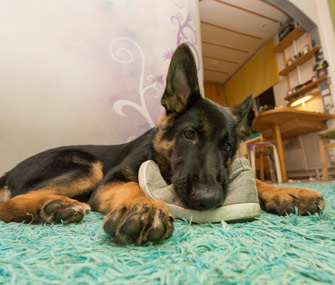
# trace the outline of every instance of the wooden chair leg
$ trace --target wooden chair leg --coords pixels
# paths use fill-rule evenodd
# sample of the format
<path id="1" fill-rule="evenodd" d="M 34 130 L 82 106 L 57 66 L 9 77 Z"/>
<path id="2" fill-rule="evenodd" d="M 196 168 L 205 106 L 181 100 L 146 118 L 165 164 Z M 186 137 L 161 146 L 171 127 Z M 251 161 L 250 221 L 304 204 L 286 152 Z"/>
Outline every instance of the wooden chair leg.
<path id="1" fill-rule="evenodd" d="M 320 138 L 319 141 L 320 154 L 322 167 L 323 180 L 329 180 L 328 171 L 326 156 L 325 146 L 322 138 Z"/>

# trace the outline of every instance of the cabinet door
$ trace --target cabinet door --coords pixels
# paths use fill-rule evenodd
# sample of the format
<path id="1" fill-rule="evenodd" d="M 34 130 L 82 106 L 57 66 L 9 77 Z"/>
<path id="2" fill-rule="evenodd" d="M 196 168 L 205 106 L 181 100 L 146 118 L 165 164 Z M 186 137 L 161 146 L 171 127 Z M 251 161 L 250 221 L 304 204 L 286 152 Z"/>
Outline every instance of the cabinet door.
<path id="1" fill-rule="evenodd" d="M 224 106 L 223 93 L 223 85 L 219 84 L 205 82 L 204 84 L 205 96 L 207 98 L 223 106 Z"/>

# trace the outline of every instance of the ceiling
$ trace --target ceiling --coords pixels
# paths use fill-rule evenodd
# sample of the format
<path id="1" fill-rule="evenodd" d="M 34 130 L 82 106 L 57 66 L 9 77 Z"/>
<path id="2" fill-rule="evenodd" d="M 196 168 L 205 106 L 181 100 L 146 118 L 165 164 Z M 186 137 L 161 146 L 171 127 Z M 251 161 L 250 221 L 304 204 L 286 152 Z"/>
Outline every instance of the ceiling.
<path id="1" fill-rule="evenodd" d="M 204 73 L 204 81 L 223 84 L 230 78 L 249 60 L 255 55 L 260 48 L 264 46 L 267 41 L 277 33 L 281 22 L 286 20 L 288 16 L 273 6 L 261 0 L 200 0 L 200 10 L 202 46 Z"/>

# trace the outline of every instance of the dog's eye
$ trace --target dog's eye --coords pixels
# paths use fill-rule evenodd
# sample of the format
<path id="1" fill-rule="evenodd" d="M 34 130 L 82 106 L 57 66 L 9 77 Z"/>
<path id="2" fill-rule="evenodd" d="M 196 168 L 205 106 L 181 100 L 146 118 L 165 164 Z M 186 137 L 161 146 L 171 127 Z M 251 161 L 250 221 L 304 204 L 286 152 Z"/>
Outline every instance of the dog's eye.
<path id="1" fill-rule="evenodd" d="M 230 151 L 231 149 L 231 144 L 228 142 L 224 142 L 220 143 L 220 149 L 226 151 Z"/>
<path id="2" fill-rule="evenodd" d="M 184 137 L 189 140 L 194 140 L 195 138 L 195 132 L 192 130 L 186 130 L 184 133 Z"/>

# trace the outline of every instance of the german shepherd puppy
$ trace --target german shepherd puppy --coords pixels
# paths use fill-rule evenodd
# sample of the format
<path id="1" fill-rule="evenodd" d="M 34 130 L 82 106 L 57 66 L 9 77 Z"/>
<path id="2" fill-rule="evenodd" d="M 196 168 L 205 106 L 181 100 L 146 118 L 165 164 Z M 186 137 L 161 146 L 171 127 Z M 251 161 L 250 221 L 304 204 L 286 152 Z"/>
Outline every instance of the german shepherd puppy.
<path id="1" fill-rule="evenodd" d="M 202 97 L 199 90 L 196 65 L 191 50 L 184 44 L 177 48 L 171 60 L 167 78 L 166 88 L 161 100 L 165 112 L 155 127 L 131 142 L 119 145 L 94 145 L 68 146 L 48 150 L 26 159 L 0 178 L 0 220 L 5 222 L 50 223 L 64 223 L 79 222 L 90 209 L 106 214 L 103 226 L 104 231 L 120 243 L 125 244 L 133 243 L 142 244 L 148 241 L 158 242 L 172 236 L 174 219 L 163 202 L 152 200 L 141 192 L 138 183 L 138 171 L 142 162 L 151 159 L 157 162 L 166 181 L 173 184 L 177 194 L 183 203 L 191 209 L 202 210 L 213 209 L 221 205 L 224 201 L 228 185 L 228 171 L 239 145 L 239 129 L 246 117 L 253 99 L 252 96 L 233 108 L 224 108 Z M 325 206 L 322 194 L 312 190 L 292 188 L 278 188 L 257 181 L 258 193 L 262 208 L 267 211 L 281 215 L 294 212 L 297 207 L 299 214 L 316 213 Z"/>

